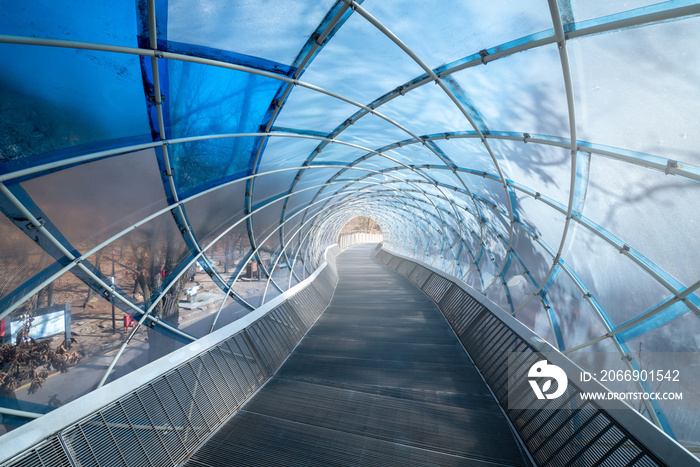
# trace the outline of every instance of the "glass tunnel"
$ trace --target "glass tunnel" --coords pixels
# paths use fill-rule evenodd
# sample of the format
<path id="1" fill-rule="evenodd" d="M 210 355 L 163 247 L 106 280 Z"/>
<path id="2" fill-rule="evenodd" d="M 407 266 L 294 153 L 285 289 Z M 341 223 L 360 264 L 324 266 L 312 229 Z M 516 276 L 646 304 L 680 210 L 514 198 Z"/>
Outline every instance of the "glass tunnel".
<path id="1" fill-rule="evenodd" d="M 690 0 L 652 1 L 562 0 L 405 2 L 360 0 L 276 1 L 168 0 L 41 2 L 4 2 L 0 11 L 0 310 L 5 354 L 18 345 L 17 328 L 55 306 L 72 316 L 73 347 L 62 351 L 60 335 L 44 346 L 35 343 L 22 365 L 6 356 L 0 371 L 1 406 L 42 415 L 246 315 L 308 278 L 323 262 L 325 249 L 341 241 L 341 231 L 354 217 L 369 218 L 378 225 L 368 242 L 382 240 L 384 249 L 439 269 L 485 296 L 587 371 L 659 369 L 680 371 L 683 400 L 637 400 L 633 408 L 693 453 L 700 449 L 699 337 L 700 289 L 700 3 Z M 659 382 L 622 380 L 605 383 L 611 390 L 656 392 Z M 8 432 L 27 420 L 5 410 L 2 423 Z"/>

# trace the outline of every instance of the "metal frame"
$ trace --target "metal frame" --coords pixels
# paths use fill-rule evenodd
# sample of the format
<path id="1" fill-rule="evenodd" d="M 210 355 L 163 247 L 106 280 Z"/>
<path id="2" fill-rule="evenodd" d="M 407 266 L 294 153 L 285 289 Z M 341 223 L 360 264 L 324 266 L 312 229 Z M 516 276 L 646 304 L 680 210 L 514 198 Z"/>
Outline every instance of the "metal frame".
<path id="1" fill-rule="evenodd" d="M 201 356 L 217 350 L 220 345 L 238 334 L 244 334 L 293 297 L 304 292 L 308 287 L 315 284 L 318 277 L 335 269 L 335 258 L 337 251 L 332 252 L 333 247 L 329 247 L 324 253 L 324 258 L 329 258 L 310 277 L 246 316 L 158 360 L 138 369 L 110 384 L 106 387 L 102 387 L 83 397 L 42 416 L 42 423 L 23 426 L 3 436 L 4 448 L 0 456 L 0 463 L 12 463 L 23 453 L 29 452 L 43 441 L 50 438 L 61 437 L 63 432 L 88 421 L 93 416 L 97 413 L 100 417 L 103 409 L 148 389 L 152 382 L 176 372 Z M 198 398 L 209 404 L 207 391 L 203 390 L 188 395 L 194 409 Z M 148 430 L 157 431 L 150 420 L 143 427 Z M 167 414 L 167 410 L 156 405 L 155 411 Z M 235 413 L 236 407 L 224 416 L 224 420 Z M 212 432 L 222 420 L 207 428 Z M 257 382 L 257 389 L 263 384 L 264 380 Z M 265 376 L 266 381 L 273 374 L 269 372 Z M 260 358 L 259 366 L 267 362 Z M 76 455 L 67 449 L 66 455 Z M 148 414 L 149 409 L 144 406 L 144 413 Z M 318 310 L 318 316 L 324 310 Z M 103 419 L 104 425 L 110 426 Z"/>
<path id="2" fill-rule="evenodd" d="M 610 399 L 595 402 L 606 415 L 635 438 L 640 443 L 667 465 L 699 465 L 700 461 L 684 448 L 670 435 L 661 430 L 623 402 L 618 400 Z M 539 354 L 546 353 L 547 361 L 565 370 L 567 375 L 579 374 L 584 370 L 540 337 L 488 299 L 469 286 L 438 269 L 410 258 L 383 249 L 378 252 L 383 253 L 406 262 L 417 264 L 429 271 L 431 276 L 439 277 L 452 287 L 463 290 L 474 301 L 478 302 L 484 309 L 483 313 L 490 315 L 496 319 L 535 352 Z M 569 381 L 582 392 L 608 392 L 607 388 L 594 379 L 589 381 Z M 487 384 L 491 385 L 487 372 L 490 368 L 478 367 L 483 376 L 486 372 Z M 572 407 L 569 411 L 574 415 L 578 412 Z M 444 308 L 438 303 L 439 307 L 445 312 Z M 426 292 L 425 287 L 421 287 Z"/>
<path id="3" fill-rule="evenodd" d="M 470 55 L 432 70 L 400 39 L 355 0 L 337 2 L 295 59 L 296 73 L 290 77 L 227 62 L 157 50 L 155 1 L 148 0 L 149 49 L 30 37 L 0 36 L 0 43 L 83 49 L 149 57 L 152 66 L 159 141 L 85 154 L 76 153 L 74 157 L 0 175 L 0 191 L 42 240 L 41 247 L 59 252 L 62 263 L 35 276 L 29 291 L 0 313 L 0 319 L 63 274 L 75 268 L 93 289 L 112 295 L 123 309 L 133 311 L 140 317 L 139 325 L 149 323 L 171 336 L 189 342 L 193 337 L 149 315 L 159 300 L 185 269 L 180 269 L 164 288 L 148 298 L 143 309 L 83 264 L 93 254 L 139 226 L 169 211 L 191 252 L 189 264 L 199 261 L 222 290 L 248 308 L 253 307 L 232 291 L 236 279 L 227 283 L 206 257 L 207 248 L 202 248 L 187 220 L 185 203 L 196 197 L 180 200 L 172 171 L 167 145 L 218 138 L 255 137 L 261 140 L 251 160 L 252 174 L 234 182 L 246 181 L 245 217 L 251 249 L 247 262 L 259 251 L 253 227 L 253 206 L 254 184 L 258 176 L 279 172 L 257 173 L 265 142 L 271 137 L 313 138 L 321 142 L 299 167 L 280 170 L 297 170 L 297 176 L 285 195 L 264 203 L 262 209 L 284 198 L 280 222 L 274 231 L 279 231 L 280 245 L 274 264 L 284 258 L 290 266 L 289 287 L 293 276 L 300 280 L 293 266 L 303 257 L 304 273 L 311 272 L 307 265 L 318 265 L 322 246 L 331 243 L 343 220 L 359 212 L 382 220 L 387 244 L 396 245 L 403 236 L 402 251 L 422 259 L 430 256 L 433 265 L 440 260 L 443 271 L 456 269 L 463 280 L 474 266 L 481 278 L 479 263 L 485 255 L 499 271 L 487 285 L 481 277 L 482 294 L 497 284 L 502 285 L 509 300 L 510 294 L 504 280 L 513 258 L 529 271 L 512 247 L 514 229 L 520 228 L 554 258 L 550 269 L 539 285 L 529 276 L 538 291 L 511 313 L 515 314 L 539 295 L 555 332 L 556 313 L 547 303 L 546 292 L 561 269 L 574 283 L 608 331 L 605 335 L 565 351 L 563 339 L 557 338 L 558 349 L 571 353 L 611 337 L 624 357 L 630 354 L 624 343 L 626 330 L 642 333 L 651 330 L 650 319 L 665 311 L 673 319 L 680 312 L 668 310 L 674 303 L 681 303 L 700 317 L 699 281 L 688 287 L 608 231 L 580 214 L 588 181 L 578 170 L 581 162 L 593 153 L 700 183 L 700 168 L 663 157 L 599 145 L 577 140 L 573 89 L 566 43 L 584 37 L 700 15 L 700 4 L 687 1 L 667 2 L 579 23 L 565 24 L 556 1 L 548 0 L 553 28 Z M 167 179 L 164 185 L 170 206 L 134 224 L 84 254 L 77 254 L 57 233 L 44 225 L 45 220 L 12 192 L 12 186 L 25 177 L 35 177 L 52 170 L 149 148 L 161 151 Z M 486 64 L 515 53 L 557 43 L 567 100 L 570 138 L 483 130 L 444 79 L 455 72 Z M 230 69 L 278 80 L 286 85 L 280 95 L 271 103 L 272 117 L 262 132 L 168 139 L 165 131 L 158 60 L 177 60 Z M 425 73 L 365 105 L 298 79 L 314 57 L 346 20 L 355 12 L 405 52 Z M 608 243 L 670 292 L 671 297 L 616 328 L 583 282 L 561 257 L 572 220 Z M 568 148 L 572 159 L 568 202 L 566 206 L 506 178 L 489 145 L 489 138 Z M 421 136 L 377 111 L 381 105 L 431 82 L 437 84 L 474 130 Z M 296 84 L 359 108 L 326 137 L 301 133 L 306 130 L 274 131 L 273 122 Z M 554 250 L 519 220 L 514 190 L 535 198 L 566 217 L 558 249 Z M 338 141 L 336 137 L 365 115 L 375 115 L 411 137 L 376 150 Z M 452 138 L 479 139 L 496 167 L 496 174 L 458 166 L 432 142 Z M 317 191 L 312 201 L 289 216 L 286 209 L 292 196 L 311 189 L 296 190 L 308 168 L 338 168 L 338 172 L 325 183 L 313 187 Z M 507 209 L 503 209 L 470 192 L 468 179 L 461 174 L 485 177 L 503 186 Z M 427 148 L 441 165 L 412 166 L 384 153 L 418 142 Z M 346 164 L 312 164 L 325 147 L 334 143 L 344 144 L 363 152 L 362 157 Z M 510 221 L 507 241 L 482 214 L 487 205 Z M 505 245 L 506 253 L 500 265 L 484 242 L 491 231 Z M 370 158 L 378 156 L 394 162 L 397 166 L 378 171 L 355 167 Z M 448 170 L 456 182 L 454 186 L 434 180 L 429 173 L 434 170 Z M 301 223 L 287 236 L 284 225 L 303 212 Z M 350 170 L 364 170 L 370 174 L 346 180 L 340 178 Z M 479 234 L 469 228 L 463 210 L 468 212 L 479 226 Z M 465 250 L 473 261 L 464 272 L 459 259 Z M 480 242 L 476 256 L 469 247 L 470 233 Z M 323 199 L 320 194 L 333 184 L 342 188 Z M 278 284 L 265 269 L 269 284 L 283 292 L 285 284 Z M 354 193 L 367 195 L 364 204 L 348 199 Z M 373 184 L 375 188 L 349 190 L 356 183 Z M 409 245 L 408 233 L 427 238 Z M 418 179 L 399 178 L 404 169 L 416 175 Z M 396 186 L 395 190 L 379 190 L 379 184 Z M 326 208 L 334 212 L 324 220 L 320 214 Z M 292 261 L 287 249 L 298 243 Z M 451 213 L 438 204 L 439 200 L 447 202 Z M 433 185 L 437 193 L 420 188 Z M 448 264 L 444 258 L 447 253 L 454 258 Z M 415 226 L 404 216 L 407 209 Z M 663 420 L 655 420 L 671 432 Z M 659 411 L 650 407 L 652 418 Z"/>

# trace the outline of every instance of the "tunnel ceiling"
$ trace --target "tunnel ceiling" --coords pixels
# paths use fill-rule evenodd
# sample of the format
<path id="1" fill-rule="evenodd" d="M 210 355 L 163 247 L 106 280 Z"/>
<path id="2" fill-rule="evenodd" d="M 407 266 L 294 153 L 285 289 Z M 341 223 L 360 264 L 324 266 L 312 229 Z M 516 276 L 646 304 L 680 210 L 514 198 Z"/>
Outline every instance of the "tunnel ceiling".
<path id="1" fill-rule="evenodd" d="M 147 258 L 164 277 L 149 293 L 125 287 L 119 277 L 113 297 L 120 310 L 142 317 L 196 262 L 241 306 L 252 308 L 299 282 L 316 268 L 348 219 L 366 215 L 380 223 L 386 249 L 421 260 L 458 277 L 512 314 L 580 364 L 588 350 L 620 352 L 633 357 L 644 351 L 692 352 L 698 348 L 700 192 L 700 86 L 700 5 L 691 1 L 646 2 L 541 0 L 510 2 L 301 1 L 139 0 L 114 2 L 2 2 L 1 33 L 0 222 L 0 313 L 25 309 L 39 291 L 70 275 L 106 298 L 111 294 L 109 263 L 100 260 L 116 249 Z M 687 440 L 700 437 L 681 416 L 664 414 L 659 404 L 643 409 L 657 424 Z M 248 262 L 257 263 L 269 279 L 262 295 L 250 300 L 236 287 Z M 159 330 L 177 338 L 177 326 L 158 322 Z"/>

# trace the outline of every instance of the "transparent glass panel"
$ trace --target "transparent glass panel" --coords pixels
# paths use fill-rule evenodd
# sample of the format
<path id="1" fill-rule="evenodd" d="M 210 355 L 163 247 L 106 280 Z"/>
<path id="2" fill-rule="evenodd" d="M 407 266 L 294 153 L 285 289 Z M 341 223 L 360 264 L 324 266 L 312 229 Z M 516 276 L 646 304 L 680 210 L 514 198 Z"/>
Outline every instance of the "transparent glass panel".
<path id="1" fill-rule="evenodd" d="M 423 70 L 408 57 L 404 52 L 382 33 L 358 14 L 353 14 L 321 51 L 303 76 L 303 80 L 310 83 L 345 96 L 364 104 L 368 104 L 388 91 L 422 74 Z M 340 74 L 337 70 L 344 70 Z"/>
<path id="2" fill-rule="evenodd" d="M 696 421 L 700 411 L 696 403 L 700 394 L 697 383 L 697 368 L 699 363 L 697 350 L 700 345 L 700 319 L 691 312 L 689 312 L 658 328 L 651 330 L 628 343 L 630 350 L 643 369 L 669 371 L 678 370 L 679 374 L 678 382 L 656 382 L 650 383 L 652 390 L 661 391 L 683 392 L 683 400 L 666 401 L 660 400 L 659 404 L 667 417 L 676 436 L 682 444 L 697 445 L 700 438 L 700 429 Z"/>
<path id="3" fill-rule="evenodd" d="M 476 217 L 469 213 L 465 211 L 462 217 L 462 221 L 465 229 L 474 232 L 479 232 L 481 228 Z M 470 238 L 471 234 L 463 230 L 463 238 Z"/>
<path id="4" fill-rule="evenodd" d="M 227 233 L 207 251 L 207 256 L 215 267 L 219 274 L 223 277 L 227 284 L 234 279 L 236 272 L 245 256 L 250 250 L 250 243 L 245 222 L 243 222 Z M 244 276 L 247 271 L 243 271 Z"/>
<path id="5" fill-rule="evenodd" d="M 190 253 L 170 212 L 166 212 L 145 224 L 128 233 L 88 259 L 92 265 L 100 263 L 100 269 L 110 265 L 109 273 L 104 272 L 108 277 L 115 276 L 115 285 L 141 305 L 150 297 Z M 114 257 L 115 269 L 113 275 L 111 269 L 112 256 Z"/>
<path id="6" fill-rule="evenodd" d="M 605 334 L 607 330 L 589 303 L 584 299 L 582 294 L 568 275 L 562 269 L 556 279 L 547 292 L 547 296 L 557 314 L 564 341 L 566 348 L 571 348 L 584 343 Z"/>
<path id="7" fill-rule="evenodd" d="M 283 127 L 310 130 L 328 134 L 355 113 L 359 108 L 338 99 L 308 88 L 296 86 L 290 94 L 283 108 L 280 112 L 275 122 L 276 126 Z M 304 76 L 304 81 L 319 85 L 310 79 L 308 71 Z M 327 46 L 320 55 L 327 52 Z M 317 68 L 312 66 L 311 71 Z M 313 63 L 317 64 L 318 60 Z"/>
<path id="8" fill-rule="evenodd" d="M 307 190 L 314 193 L 320 189 L 331 178 L 338 173 L 338 169 L 334 168 L 316 168 L 312 167 L 304 172 L 296 186 L 295 191 Z"/>
<path id="9" fill-rule="evenodd" d="M 700 18 L 696 17 L 682 21 L 657 24 L 642 28 L 622 30 L 613 34 L 605 34 L 574 41 L 568 45 L 578 116 L 578 139 L 652 154 L 698 165 L 700 161 L 697 150 L 700 140 L 697 129 L 700 124 L 700 111 L 696 103 L 700 98 L 700 90 L 697 86 L 697 64 L 700 60 L 700 50 L 696 45 L 700 37 Z M 671 57 L 667 50 L 675 50 Z"/>
<path id="10" fill-rule="evenodd" d="M 557 45 L 548 45 L 504 57 L 489 63 L 488 65 L 471 68 L 452 74 L 451 77 L 461 86 L 486 125 L 492 131 L 507 131 L 524 132 L 565 137 L 569 137 L 568 113 L 560 60 Z"/>
<path id="11" fill-rule="evenodd" d="M 421 173 L 425 174 L 430 180 L 434 180 L 444 185 L 441 188 L 443 196 L 452 196 L 455 192 L 450 189 L 450 187 L 456 187 L 463 190 L 464 189 L 462 184 L 459 180 L 458 175 L 459 175 L 462 180 L 466 182 L 464 174 L 459 174 L 455 175 L 452 171 L 453 170 L 440 168 L 440 169 L 433 168 L 431 169 L 421 169 Z"/>
<path id="12" fill-rule="evenodd" d="M 545 29 L 551 28 L 551 19 L 545 0 L 529 0 L 514 4 L 506 0 L 485 3 L 473 4 L 457 0 L 443 1 L 435 3 L 413 2 L 407 3 L 394 0 L 369 5 L 365 7 L 400 38 L 406 42 L 409 47 L 431 67 L 452 61 L 477 52 L 483 48 L 490 47 Z M 469 28 L 465 28 L 465 19 L 468 19 Z M 432 27 L 437 23 L 441 27 Z"/>
<path id="13" fill-rule="evenodd" d="M 444 263 L 446 267 L 450 265 L 455 257 L 455 256 L 459 250 L 459 240 L 456 232 L 452 229 L 448 229 L 446 233 L 446 242 L 442 252 L 442 256 Z"/>
<path id="14" fill-rule="evenodd" d="M 532 283 L 522 266 L 516 258 L 514 257 L 506 274 L 506 283 L 513 305 L 514 309 L 518 309 L 533 296 L 536 288 Z"/>
<path id="15" fill-rule="evenodd" d="M 490 228 L 486 227 L 485 231 L 491 235 L 498 236 L 495 234 L 499 233 L 506 242 L 508 240 L 510 231 L 510 223 L 507 217 L 490 206 L 482 204 L 482 215 L 486 220 Z M 498 241 L 494 237 L 493 242 Z"/>
<path id="16" fill-rule="evenodd" d="M 544 308 L 543 304 L 539 297 L 533 297 L 515 316 L 516 318 L 538 335 L 557 348 L 552 330 L 551 323 L 547 312 Z"/>
<path id="17" fill-rule="evenodd" d="M 7 217 L 1 214 L 0 219 L 0 256 L 0 299 L 18 289 L 20 285 L 56 261 L 42 249 L 28 236 L 11 222 Z"/>
<path id="18" fill-rule="evenodd" d="M 254 307 L 260 306 L 262 297 L 267 279 L 265 275 L 261 272 L 260 266 L 255 258 L 250 262 L 254 265 L 250 267 L 256 272 L 253 273 L 251 278 L 247 277 L 241 277 L 233 284 L 233 290 L 250 304 Z"/>
<path id="19" fill-rule="evenodd" d="M 511 311 L 509 302 L 507 298 L 506 291 L 500 279 L 498 279 L 491 287 L 487 292 L 486 297 L 493 302 L 503 309 L 509 312 Z"/>
<path id="20" fill-rule="evenodd" d="M 399 148 L 395 148 L 387 152 L 387 155 L 408 165 L 414 165 L 416 166 L 428 164 L 442 164 L 442 162 L 437 158 L 433 152 L 429 150 L 420 143 L 408 144 L 403 145 Z"/>
<path id="21" fill-rule="evenodd" d="M 403 96 L 399 95 L 379 108 L 378 111 L 399 123 L 418 136 L 449 131 L 472 131 L 473 128 L 467 119 L 441 87 L 435 86 L 431 81 L 417 88 L 407 92 Z M 409 138 L 409 135 L 404 135 L 401 139 Z M 410 117 L 420 115 L 418 119 Z"/>
<path id="22" fill-rule="evenodd" d="M 3 124 L 0 130 L 0 163 L 79 145 L 135 136 L 151 135 L 138 56 L 51 47 L 30 47 L 22 45 L 0 44 L 0 56 L 11 57 L 0 70 L 0 112 L 3 116 Z"/>
<path id="23" fill-rule="evenodd" d="M 258 173 L 263 173 L 267 171 L 290 167 L 300 167 L 311 155 L 314 150 L 321 142 L 320 140 L 288 137 L 269 137 L 259 166 Z"/>
<path id="24" fill-rule="evenodd" d="M 243 216 L 245 182 L 239 182 L 218 189 L 198 197 L 186 203 L 185 208 L 188 219 L 195 236 L 200 241 L 200 246 L 205 247 L 219 234 Z"/>
<path id="25" fill-rule="evenodd" d="M 374 115 L 368 114 L 358 120 L 341 133 L 337 138 L 343 141 L 361 146 L 370 150 L 376 150 L 387 145 L 410 138 L 410 135 L 396 126 Z"/>
<path id="26" fill-rule="evenodd" d="M 127 154 L 77 166 L 23 182 L 22 186 L 36 203 L 77 250 L 86 251 L 137 222 L 167 206 L 163 186 L 154 151 L 150 150 Z"/>
<path id="27" fill-rule="evenodd" d="M 700 229 L 700 184 L 675 177 L 669 177 L 660 172 L 602 157 L 592 157 L 590 183 L 583 214 L 623 240 L 674 277 L 688 286 L 699 279 L 700 249 L 682 247 L 694 244 L 697 233 Z"/>
<path id="28" fill-rule="evenodd" d="M 575 21 L 579 22 L 590 19 L 597 18 L 627 11 L 659 3 L 655 0 L 633 0 L 618 4 L 604 0 L 575 0 L 571 2 L 571 8 L 573 11 Z"/>
<path id="29" fill-rule="evenodd" d="M 363 156 L 368 155 L 367 151 L 343 144 L 329 144 L 314 158 L 314 162 L 318 164 L 339 165 L 346 165 L 350 162 L 352 162 Z M 343 141 L 342 133 L 338 139 L 339 141 Z"/>
<path id="30" fill-rule="evenodd" d="M 513 232 L 513 236 L 512 249 L 517 253 L 536 282 L 539 287 L 543 282 L 552 265 L 553 259 L 542 246 L 535 242 L 527 235 L 523 229 L 516 225 Z"/>
<path id="31" fill-rule="evenodd" d="M 506 238 L 502 239 L 497 238 L 497 237 L 493 230 L 488 227 L 484 229 L 484 234 L 483 241 L 487 249 L 489 250 L 495 261 L 497 270 L 500 270 L 506 258 L 507 248 Z"/>
<path id="32" fill-rule="evenodd" d="M 290 251 L 295 251 L 298 244 L 298 233 L 301 225 L 303 214 L 292 218 L 290 218 L 288 222 L 282 226 L 282 231 L 284 234 L 284 241 L 286 245 L 286 249 L 287 254 L 290 254 Z M 292 242 L 290 244 L 289 242 L 291 238 Z"/>
<path id="33" fill-rule="evenodd" d="M 448 140 L 442 140 L 434 142 L 453 162 L 461 168 L 476 170 L 481 172 L 485 171 L 490 174 L 497 175 L 497 171 L 493 161 L 481 142 L 477 139 L 465 138 L 451 138 Z M 437 160 L 431 163 L 438 163 Z"/>
<path id="34" fill-rule="evenodd" d="M 305 279 L 305 273 L 303 263 L 297 260 L 297 261 L 292 263 L 294 267 L 293 268 L 295 273 L 292 277 L 291 287 L 293 287 Z"/>
<path id="35" fill-rule="evenodd" d="M 196 264 L 192 275 L 187 275 L 184 285 L 184 291 L 179 300 L 179 316 L 178 327 L 184 331 L 196 337 L 201 337 L 209 333 L 215 315 L 227 295 L 200 266 Z M 208 259 L 217 272 L 223 272 L 222 264 L 212 258 Z"/>
<path id="36" fill-rule="evenodd" d="M 6 319 L 6 329 L 20 327 L 24 320 L 19 315 L 30 312 L 36 317 L 49 310 L 45 307 L 52 306 L 54 311 L 60 310 L 70 315 L 70 323 L 71 336 L 74 340 L 69 351 L 76 354 L 67 359 L 68 373 L 61 373 L 54 368 L 47 372 L 45 381 L 37 387 L 31 388 L 32 378 L 17 378 L 18 387 L 13 393 L 17 399 L 54 407 L 59 407 L 93 390 L 103 374 L 111 358 L 110 354 L 123 342 L 125 336 L 121 310 L 116 309 L 114 325 L 112 319 L 112 308 L 110 302 L 97 294 L 89 292 L 88 286 L 71 274 L 65 274 L 28 300 L 22 307 Z M 37 340 L 43 344 L 48 343 L 50 349 L 55 352 L 66 339 L 64 332 Z M 26 342 L 24 351 L 28 352 L 27 360 L 32 357 L 45 364 L 45 352 Z"/>
<path id="37" fill-rule="evenodd" d="M 471 256 L 463 255 L 463 260 L 461 261 L 463 274 L 464 276 L 462 280 L 473 288 L 478 292 L 482 292 L 483 286 L 478 268 L 474 264 L 474 260 Z"/>
<path id="38" fill-rule="evenodd" d="M 359 169 L 378 170 L 382 170 L 391 168 L 400 167 L 400 165 L 398 162 L 379 156 L 369 158 L 353 166 Z"/>
<path id="39" fill-rule="evenodd" d="M 571 161 L 570 150 L 541 144 L 489 139 L 489 143 L 495 154 L 505 177 L 553 199 L 565 205 L 568 203 L 571 174 Z"/>
<path id="40" fill-rule="evenodd" d="M 496 205 L 507 212 L 509 209 L 506 191 L 500 181 L 496 181 L 491 179 L 468 173 L 462 174 L 462 178 L 467 185 L 473 195 L 476 195 Z M 489 209 L 492 207 L 482 204 Z"/>
<path id="41" fill-rule="evenodd" d="M 493 282 L 496 277 L 498 273 L 499 267 L 494 263 L 494 259 L 492 254 L 487 251 L 482 251 L 479 260 L 479 268 L 481 272 L 481 277 L 483 281 L 485 287 L 489 286 Z"/>
<path id="42" fill-rule="evenodd" d="M 296 170 L 260 176 L 256 178 L 253 187 L 253 206 L 260 206 L 269 202 L 273 199 L 279 199 L 284 200 L 291 190 L 294 179 L 299 171 Z"/>
<path id="43" fill-rule="evenodd" d="M 542 239 L 552 250 L 556 252 L 560 245 L 566 220 L 565 215 L 547 205 L 543 202 L 532 197 L 516 191 L 517 195 L 518 210 L 520 217 L 520 222 L 526 226 Z"/>
<path id="44" fill-rule="evenodd" d="M 615 324 L 620 324 L 640 314 L 668 296 L 668 291 L 627 257 L 621 254 L 613 247 L 580 225 L 572 223 L 567 241 L 562 257 L 588 287 Z"/>
<path id="45" fill-rule="evenodd" d="M 168 39 L 176 41 L 227 50 L 288 64 L 292 64 L 297 55 L 333 4 L 333 0 L 327 0 L 310 3 L 299 0 L 287 1 L 272 6 L 266 3 L 250 0 L 233 4 L 227 1 L 215 0 L 178 0 L 168 2 Z"/>
<path id="46" fill-rule="evenodd" d="M 281 219 L 282 209 L 284 205 L 284 200 L 278 200 L 268 205 L 263 209 L 257 212 L 253 216 L 253 227 L 257 244 L 260 246 L 262 242 L 265 242 L 266 237 L 271 234 L 274 237 L 279 238 L 279 232 L 273 234 L 280 225 Z M 289 218 L 292 213 L 288 210 L 285 218 Z"/>
<path id="47" fill-rule="evenodd" d="M 272 271 L 272 277 L 276 284 L 285 292 L 288 288 L 290 270 L 288 265 L 284 258 L 285 257 L 280 257 Z M 265 299 L 266 302 L 271 300 L 282 293 L 271 283 L 268 287 Z"/>

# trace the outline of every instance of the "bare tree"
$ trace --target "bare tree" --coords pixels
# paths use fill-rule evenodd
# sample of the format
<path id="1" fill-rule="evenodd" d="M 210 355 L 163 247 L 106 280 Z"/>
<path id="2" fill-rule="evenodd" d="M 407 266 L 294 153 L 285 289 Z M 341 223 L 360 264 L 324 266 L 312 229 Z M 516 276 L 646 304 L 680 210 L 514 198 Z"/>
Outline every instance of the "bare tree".
<path id="1" fill-rule="evenodd" d="M 132 272 L 135 284 L 133 289 L 147 301 L 163 285 L 165 280 L 177 269 L 183 252 L 182 242 L 176 232 L 166 224 L 172 219 L 161 218 L 151 223 L 150 228 L 141 229 L 138 234 L 129 237 L 125 246 L 128 250 L 123 259 L 119 264 Z M 195 268 L 191 267 L 185 274 L 180 276 L 156 305 L 153 314 L 177 328 L 179 320 L 179 300 L 185 284 L 194 278 Z M 151 328 L 147 329 L 149 348 L 149 361 L 153 361 L 180 347 L 181 343 Z"/>

